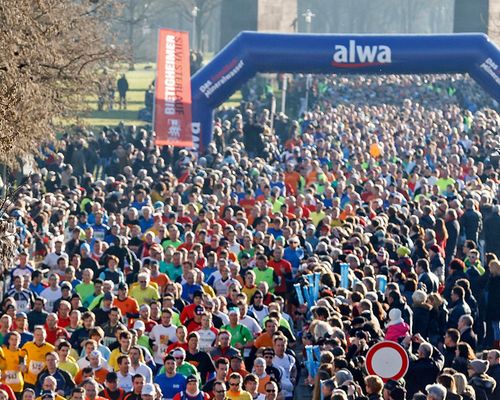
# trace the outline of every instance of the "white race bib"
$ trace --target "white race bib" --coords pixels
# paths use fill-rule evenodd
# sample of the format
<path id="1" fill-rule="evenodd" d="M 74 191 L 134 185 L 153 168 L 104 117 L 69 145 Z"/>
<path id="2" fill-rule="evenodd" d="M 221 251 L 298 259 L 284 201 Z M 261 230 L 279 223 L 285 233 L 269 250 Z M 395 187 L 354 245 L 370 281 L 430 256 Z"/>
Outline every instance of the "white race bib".
<path id="1" fill-rule="evenodd" d="M 45 365 L 45 362 L 41 361 L 35 361 L 31 360 L 29 364 L 29 368 L 28 369 L 30 373 L 34 375 L 38 375 L 41 372 Z"/>
<path id="2" fill-rule="evenodd" d="M 18 371 L 14 371 L 8 370 L 6 371 L 4 371 L 4 379 L 6 384 L 8 385 L 15 384 L 19 384 L 20 382 L 20 374 Z"/>

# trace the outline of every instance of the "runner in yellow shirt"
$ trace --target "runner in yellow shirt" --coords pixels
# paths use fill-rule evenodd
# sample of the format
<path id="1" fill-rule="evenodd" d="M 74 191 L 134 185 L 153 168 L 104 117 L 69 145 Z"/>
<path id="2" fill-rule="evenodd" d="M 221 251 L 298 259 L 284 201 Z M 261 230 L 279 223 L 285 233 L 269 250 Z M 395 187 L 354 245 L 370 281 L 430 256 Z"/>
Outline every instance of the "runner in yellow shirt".
<path id="1" fill-rule="evenodd" d="M 22 369 L 24 373 L 24 379 L 25 383 L 34 386 L 36 383 L 38 374 L 40 373 L 45 366 L 45 357 L 48 352 L 54 351 L 54 346 L 45 342 L 46 336 L 45 329 L 41 326 L 36 326 L 34 330 L 34 342 L 26 342 L 22 349 L 26 355 L 24 367 Z"/>
<path id="2" fill-rule="evenodd" d="M 150 278 L 149 274 L 145 273 L 138 273 L 138 281 L 139 285 L 133 286 L 130 290 L 130 297 L 135 298 L 139 305 L 146 304 L 150 304 L 154 300 L 159 300 L 160 297 L 158 292 L 157 285 L 155 288 L 150 282 Z"/>
<path id="3" fill-rule="evenodd" d="M 11 387 L 16 394 L 22 393 L 24 386 L 24 380 L 21 371 L 22 360 L 24 360 L 24 352 L 19 347 L 21 341 L 21 337 L 17 330 L 9 333 L 7 344 L 2 347 L 3 355 L 2 377 L 1 382 Z"/>

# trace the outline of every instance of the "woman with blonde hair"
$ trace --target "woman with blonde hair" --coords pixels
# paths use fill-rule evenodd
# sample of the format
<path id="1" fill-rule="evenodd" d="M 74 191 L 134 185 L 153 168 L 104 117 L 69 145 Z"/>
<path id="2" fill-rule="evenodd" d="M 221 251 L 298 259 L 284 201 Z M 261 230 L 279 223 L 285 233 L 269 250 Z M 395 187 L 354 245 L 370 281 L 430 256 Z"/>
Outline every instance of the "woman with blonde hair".
<path id="1" fill-rule="evenodd" d="M 456 394 L 461 395 L 463 400 L 475 400 L 475 394 L 474 390 L 472 386 L 468 385 L 468 381 L 465 375 L 461 373 L 455 373 L 453 376 L 455 383 L 456 390 Z"/>
<path id="2" fill-rule="evenodd" d="M 428 295 L 427 300 L 428 303 L 432 308 L 430 312 L 429 325 L 429 331 L 428 331 L 430 343 L 436 346 L 440 343 L 442 343 L 443 339 L 445 333 L 448 320 L 448 311 L 444 300 L 439 293 L 432 293 Z"/>

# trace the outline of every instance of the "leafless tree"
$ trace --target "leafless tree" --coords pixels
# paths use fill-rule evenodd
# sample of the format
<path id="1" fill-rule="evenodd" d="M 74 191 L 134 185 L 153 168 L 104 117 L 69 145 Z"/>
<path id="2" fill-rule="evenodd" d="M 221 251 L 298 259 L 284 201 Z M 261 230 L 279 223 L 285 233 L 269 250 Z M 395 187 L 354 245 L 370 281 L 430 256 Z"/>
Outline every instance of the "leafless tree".
<path id="1" fill-rule="evenodd" d="M 146 38 L 142 33 L 142 28 L 148 28 L 148 21 L 159 13 L 163 13 L 167 10 L 173 8 L 176 4 L 175 0 L 116 0 L 116 4 L 120 11 L 116 15 L 114 23 L 115 27 L 125 39 L 127 43 L 127 48 L 129 56 L 129 69 L 133 71 L 136 60 L 135 55 L 136 50 Z"/>
<path id="2" fill-rule="evenodd" d="M 179 0 L 177 4 L 181 7 L 183 17 L 187 20 L 192 22 L 194 18 L 195 30 L 195 40 L 196 46 L 193 50 L 197 51 L 201 49 L 200 46 L 203 32 L 212 14 L 215 10 L 221 4 L 222 0 Z M 192 11 L 196 8 L 196 12 Z"/>
<path id="3" fill-rule="evenodd" d="M 112 0 L 1 0 L 0 5 L 0 100 L 0 162 L 12 166 L 18 157 L 33 153 L 42 143 L 53 139 L 63 120 L 75 118 L 85 107 L 85 98 L 97 91 L 96 70 L 111 64 L 119 59 L 120 51 L 111 44 L 108 22 L 110 18 L 109 14 L 112 9 Z"/>

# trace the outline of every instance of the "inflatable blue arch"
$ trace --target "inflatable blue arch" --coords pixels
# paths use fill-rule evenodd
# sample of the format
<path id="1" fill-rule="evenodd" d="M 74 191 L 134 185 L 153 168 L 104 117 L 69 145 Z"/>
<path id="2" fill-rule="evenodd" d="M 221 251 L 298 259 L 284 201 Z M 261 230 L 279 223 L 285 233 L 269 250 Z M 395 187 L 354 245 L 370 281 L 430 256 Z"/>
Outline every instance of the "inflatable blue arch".
<path id="1" fill-rule="evenodd" d="M 193 137 L 196 149 L 201 151 L 205 150 L 212 139 L 213 111 L 258 72 L 313 73 L 327 74 L 331 73 L 396 74 L 424 74 L 467 73 L 500 103 L 500 53 L 498 47 L 483 34 L 417 35 L 327 35 L 305 34 L 280 34 L 249 32 L 241 32 L 209 63 L 197 72 L 191 79 L 193 127 Z"/>

